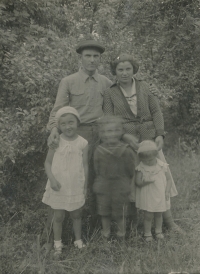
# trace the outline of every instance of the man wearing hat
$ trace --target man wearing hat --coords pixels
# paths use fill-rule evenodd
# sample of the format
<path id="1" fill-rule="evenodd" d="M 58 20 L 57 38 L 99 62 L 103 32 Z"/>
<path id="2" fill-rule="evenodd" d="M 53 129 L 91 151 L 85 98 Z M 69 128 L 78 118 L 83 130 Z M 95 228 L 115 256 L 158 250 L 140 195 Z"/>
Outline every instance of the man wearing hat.
<path id="1" fill-rule="evenodd" d="M 64 106 L 70 105 L 76 109 L 79 113 L 81 118 L 81 122 L 80 131 L 89 131 L 93 132 L 96 126 L 95 122 L 103 115 L 102 104 L 103 106 L 103 91 L 110 87 L 112 83 L 109 79 L 102 75 L 97 72 L 97 68 L 100 62 L 101 55 L 105 50 L 102 44 L 94 40 L 83 40 L 77 45 L 76 52 L 81 55 L 81 59 L 82 65 L 78 72 L 68 76 L 62 79 L 60 83 L 54 107 L 51 112 L 48 127 L 52 131 L 49 140 L 49 144 L 57 145 L 59 139 L 59 135 L 55 123 L 55 114 L 58 109 Z"/>

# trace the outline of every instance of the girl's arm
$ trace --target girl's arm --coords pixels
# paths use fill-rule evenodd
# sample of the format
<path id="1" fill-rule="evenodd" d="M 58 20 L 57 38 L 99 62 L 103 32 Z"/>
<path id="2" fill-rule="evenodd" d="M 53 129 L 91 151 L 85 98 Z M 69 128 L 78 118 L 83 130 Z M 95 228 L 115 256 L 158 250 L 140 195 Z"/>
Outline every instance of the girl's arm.
<path id="1" fill-rule="evenodd" d="M 165 195 L 167 202 L 169 200 L 170 196 L 170 191 L 172 184 L 172 180 L 169 172 L 168 171 L 164 174 L 166 175 L 167 183 L 166 189 L 165 191 Z"/>
<path id="2" fill-rule="evenodd" d="M 136 171 L 136 178 L 135 176 L 136 179 L 135 180 L 136 186 L 140 188 L 150 184 L 155 182 L 153 181 L 147 181 L 143 180 L 143 177 L 141 172 L 140 171 Z"/>
<path id="3" fill-rule="evenodd" d="M 59 191 L 61 187 L 61 184 L 57 181 L 52 173 L 51 169 L 52 165 L 53 155 L 54 157 L 55 150 L 51 149 L 49 149 L 48 152 L 45 162 L 45 170 L 47 175 L 50 182 L 51 188 L 55 191 Z"/>
<path id="4" fill-rule="evenodd" d="M 87 191 L 88 177 L 88 144 L 83 150 L 83 165 L 85 177 L 84 192 L 86 198 Z"/>

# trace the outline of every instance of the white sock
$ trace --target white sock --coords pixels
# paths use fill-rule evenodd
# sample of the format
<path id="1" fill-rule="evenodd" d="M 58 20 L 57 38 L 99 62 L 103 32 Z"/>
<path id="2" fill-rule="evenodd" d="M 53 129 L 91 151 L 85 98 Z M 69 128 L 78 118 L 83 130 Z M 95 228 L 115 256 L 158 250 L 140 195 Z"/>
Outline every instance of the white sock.
<path id="1" fill-rule="evenodd" d="M 62 244 L 61 240 L 55 241 L 54 239 L 54 247 L 56 248 L 60 248 L 58 247 L 62 246 Z"/>

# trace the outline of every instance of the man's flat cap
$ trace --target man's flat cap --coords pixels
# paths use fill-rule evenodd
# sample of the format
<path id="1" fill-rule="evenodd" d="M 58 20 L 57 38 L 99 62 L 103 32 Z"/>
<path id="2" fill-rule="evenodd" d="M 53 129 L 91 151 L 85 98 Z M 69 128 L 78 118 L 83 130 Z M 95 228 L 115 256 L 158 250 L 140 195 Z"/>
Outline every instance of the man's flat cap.
<path id="1" fill-rule="evenodd" d="M 81 54 L 83 49 L 91 48 L 95 48 L 97 50 L 102 54 L 105 50 L 105 48 L 100 42 L 93 40 L 83 40 L 79 42 L 76 48 L 76 52 L 79 54 Z"/>

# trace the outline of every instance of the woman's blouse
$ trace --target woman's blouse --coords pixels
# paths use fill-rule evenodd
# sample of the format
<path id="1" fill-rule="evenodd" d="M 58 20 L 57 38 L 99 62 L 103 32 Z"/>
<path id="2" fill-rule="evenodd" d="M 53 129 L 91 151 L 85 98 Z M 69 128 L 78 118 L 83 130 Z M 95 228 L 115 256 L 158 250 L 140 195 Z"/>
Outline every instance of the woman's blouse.
<path id="1" fill-rule="evenodd" d="M 128 96 L 125 90 L 120 86 L 121 89 L 130 107 L 130 108 L 134 115 L 137 115 L 137 97 L 136 92 L 135 81 L 133 77 L 132 89 L 131 92 L 131 96 Z"/>

